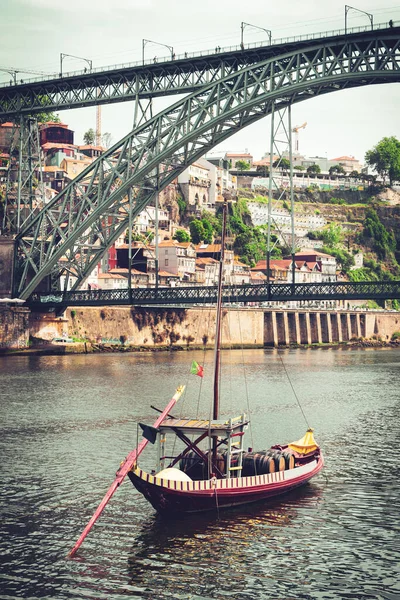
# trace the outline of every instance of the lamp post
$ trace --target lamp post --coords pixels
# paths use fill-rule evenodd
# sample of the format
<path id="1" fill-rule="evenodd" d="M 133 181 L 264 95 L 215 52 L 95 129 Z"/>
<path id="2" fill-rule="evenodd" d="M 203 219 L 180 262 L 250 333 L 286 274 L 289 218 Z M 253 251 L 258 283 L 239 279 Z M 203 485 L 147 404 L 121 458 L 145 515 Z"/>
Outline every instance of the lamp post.
<path id="1" fill-rule="evenodd" d="M 142 39 L 142 62 L 144 66 L 145 60 L 145 46 L 149 43 L 150 43 L 165 47 L 169 49 L 171 53 L 171 60 L 173 60 L 174 56 L 174 51 L 173 47 L 168 45 L 151 40 L 147 39 Z"/>
<path id="2" fill-rule="evenodd" d="M 246 27 L 250 27 L 261 30 L 267 33 L 269 39 L 269 43 L 271 46 L 272 38 L 272 34 L 271 30 L 267 30 L 267 29 L 244 22 L 242 22 L 241 25 L 241 47 L 243 50 L 244 46 L 244 30 Z"/>
<path id="3" fill-rule="evenodd" d="M 62 67 L 64 58 L 67 57 L 75 58 L 76 59 L 85 61 L 89 66 L 90 72 L 92 69 L 92 60 L 87 59 L 83 57 L 72 55 L 64 53 L 60 53 L 60 76 L 62 76 Z"/>
<path id="4" fill-rule="evenodd" d="M 17 83 L 16 79 L 18 71 L 19 70 L 1 68 L 0 67 L 0 71 L 3 72 L 8 73 L 12 76 L 14 81 L 14 85 L 18 84 Z"/>
<path id="5" fill-rule="evenodd" d="M 345 34 L 347 34 L 347 15 L 350 10 L 354 10 L 363 14 L 367 15 L 370 21 L 371 25 L 371 31 L 373 28 L 373 14 L 364 11 L 354 7 L 347 5 L 345 5 Z"/>

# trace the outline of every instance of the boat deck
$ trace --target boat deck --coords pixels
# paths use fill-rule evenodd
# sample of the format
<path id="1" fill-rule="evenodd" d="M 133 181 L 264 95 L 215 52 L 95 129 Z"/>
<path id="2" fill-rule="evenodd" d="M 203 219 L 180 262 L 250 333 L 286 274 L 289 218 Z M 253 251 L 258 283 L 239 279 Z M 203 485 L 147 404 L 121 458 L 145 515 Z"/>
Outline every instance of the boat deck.
<path id="1" fill-rule="evenodd" d="M 229 421 L 214 421 L 194 419 L 177 419 L 169 418 L 164 420 L 159 427 L 160 432 L 165 433 L 169 431 L 179 431 L 186 435 L 211 432 L 211 435 L 227 437 L 237 430 L 242 431 L 244 426 L 248 424 L 248 421 L 243 421 L 241 416 L 237 419 Z"/>

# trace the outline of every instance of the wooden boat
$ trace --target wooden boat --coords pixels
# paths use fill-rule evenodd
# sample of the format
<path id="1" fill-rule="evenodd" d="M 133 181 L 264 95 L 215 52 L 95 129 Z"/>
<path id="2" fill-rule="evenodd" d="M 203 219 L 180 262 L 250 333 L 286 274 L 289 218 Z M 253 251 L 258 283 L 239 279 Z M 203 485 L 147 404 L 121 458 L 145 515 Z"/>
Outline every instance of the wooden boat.
<path id="1" fill-rule="evenodd" d="M 115 479 L 69 555 L 73 557 L 116 490 L 127 475 L 138 491 L 142 493 L 157 511 L 165 515 L 210 511 L 271 499 L 304 485 L 322 469 L 324 464 L 322 453 L 313 436 L 313 430 L 309 428 L 304 437 L 295 442 L 272 446 L 269 450 L 258 452 L 245 451 L 244 438 L 249 422 L 245 414 L 226 420 L 219 420 L 219 383 L 220 363 L 223 267 L 227 208 L 226 202 L 224 206 L 219 275 L 219 285 L 217 306 L 214 363 L 213 415 L 211 421 L 194 418 L 176 418 L 170 413 L 184 391 L 184 386 L 179 387 L 169 403 L 152 426 L 140 423 L 144 438 L 135 450 L 129 454 L 117 472 Z M 149 474 L 138 466 L 138 458 L 149 442 L 158 444 L 158 458 L 155 470 Z M 166 440 L 171 434 L 183 443 L 183 449 L 173 456 L 166 457 Z"/>
<path id="2" fill-rule="evenodd" d="M 223 264 L 227 206 L 224 210 L 219 271 L 219 287 L 216 324 L 216 341 L 214 365 L 214 395 L 212 420 L 200 420 L 196 418 L 178 419 L 168 415 L 155 429 L 141 424 L 144 436 L 153 443 L 158 442 L 158 463 L 153 473 L 147 473 L 136 464 L 128 472 L 129 479 L 158 512 L 167 515 L 174 513 L 186 513 L 215 510 L 269 499 L 290 491 L 306 483 L 322 469 L 324 463 L 321 451 L 314 439 L 312 429 L 308 429 L 304 437 L 293 443 L 272 446 L 269 450 L 256 453 L 246 451 L 244 447 L 244 435 L 249 423 L 245 414 L 229 420 L 219 420 L 219 389 Z M 165 455 L 166 441 L 169 435 L 175 436 L 184 444 L 184 449 L 176 455 L 167 459 Z"/>

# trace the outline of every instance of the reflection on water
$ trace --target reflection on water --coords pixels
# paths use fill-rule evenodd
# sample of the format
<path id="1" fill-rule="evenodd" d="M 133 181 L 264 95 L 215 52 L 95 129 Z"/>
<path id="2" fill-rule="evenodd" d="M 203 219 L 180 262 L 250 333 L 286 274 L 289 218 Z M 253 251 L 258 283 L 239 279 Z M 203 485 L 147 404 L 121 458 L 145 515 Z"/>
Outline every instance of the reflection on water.
<path id="1" fill-rule="evenodd" d="M 201 382 L 205 393 L 210 393 L 211 354 L 195 353 L 149 354 L 2 358 L 0 364 L 0 396 L 2 420 L 2 493 L 1 508 L 2 598 L 85 599 L 247 599 L 352 598 L 396 600 L 400 597 L 398 526 L 400 488 L 397 449 L 400 436 L 399 350 L 378 351 L 294 350 L 281 353 L 298 396 L 324 450 L 327 468 L 311 484 L 270 505 L 261 504 L 213 515 L 192 515 L 166 522 L 160 518 L 128 482 L 119 489 L 73 561 L 64 559 L 112 480 L 121 459 L 136 445 L 136 420 L 153 420 L 152 404 L 163 407 L 179 383 L 185 383 L 192 358 L 205 364 L 206 378 L 190 378 L 190 388 L 179 408 L 180 414 L 189 414 L 197 405 Z M 305 426 L 276 351 L 245 351 L 246 386 L 241 373 L 242 352 L 225 354 L 224 413 L 248 410 L 246 395 L 256 424 L 249 445 L 259 447 L 300 438 Z"/>

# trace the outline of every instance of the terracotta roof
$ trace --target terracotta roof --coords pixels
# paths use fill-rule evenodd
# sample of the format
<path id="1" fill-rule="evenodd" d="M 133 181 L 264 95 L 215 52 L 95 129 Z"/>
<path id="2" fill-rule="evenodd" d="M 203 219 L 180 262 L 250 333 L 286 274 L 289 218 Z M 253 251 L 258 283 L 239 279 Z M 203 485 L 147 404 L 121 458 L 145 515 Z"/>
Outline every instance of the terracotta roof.
<path id="1" fill-rule="evenodd" d="M 158 272 L 159 276 L 179 278 L 179 275 L 175 274 L 165 271 L 160 271 Z"/>
<path id="2" fill-rule="evenodd" d="M 62 171 L 64 170 L 60 168 L 62 167 L 54 166 L 44 166 L 43 169 L 43 171 L 48 172 L 55 172 Z"/>
<path id="3" fill-rule="evenodd" d="M 86 144 L 88 145 L 84 145 L 78 146 L 79 150 L 89 150 L 89 149 L 102 151 L 103 152 L 107 149 L 101 146 L 98 146 L 90 144 Z"/>
<path id="4" fill-rule="evenodd" d="M 267 279 L 265 274 L 261 272 L 257 271 L 251 273 L 251 279 L 254 280 L 265 280 Z"/>
<path id="5" fill-rule="evenodd" d="M 117 268 L 119 267 L 112 269 L 109 270 L 109 273 L 114 274 L 119 274 L 125 276 L 123 277 L 128 276 L 128 268 Z M 137 274 L 147 276 L 147 272 L 140 271 L 134 268 L 131 268 L 131 274 Z"/>
<path id="6" fill-rule="evenodd" d="M 332 161 L 349 161 L 358 162 L 358 160 L 353 156 L 343 156 L 339 157 L 330 159 Z"/>
<path id="7" fill-rule="evenodd" d="M 90 158 L 80 159 L 75 158 L 71 157 L 65 157 L 62 162 L 73 162 L 87 164 L 91 164 L 92 162 Z"/>
<path id="8" fill-rule="evenodd" d="M 187 248 L 191 246 L 191 242 L 179 242 L 176 240 L 169 240 L 167 241 L 162 242 L 159 244 L 159 248 L 164 247 L 172 247 Z"/>
<path id="9" fill-rule="evenodd" d="M 52 122 L 51 121 L 41 124 L 41 129 L 46 129 L 46 128 L 55 126 L 67 129 L 68 127 L 68 125 L 64 123 L 58 122 Z"/>
<path id="10" fill-rule="evenodd" d="M 200 257 L 196 259 L 196 265 L 199 266 L 204 266 L 208 264 L 218 264 L 219 261 L 216 260 L 210 257 Z"/>
<path id="11" fill-rule="evenodd" d="M 126 279 L 126 277 L 124 277 L 121 275 L 113 273 L 107 272 L 109 273 L 99 273 L 98 275 L 98 279 Z"/>
<path id="12" fill-rule="evenodd" d="M 199 244 L 195 246 L 197 253 L 206 253 L 204 252 L 210 253 L 208 252 L 215 253 L 220 253 L 221 251 L 221 244 Z"/>
<path id="13" fill-rule="evenodd" d="M 195 162 L 194 164 L 193 162 L 191 166 L 195 166 L 202 169 L 209 171 L 210 169 L 200 164 Z"/>
<path id="14" fill-rule="evenodd" d="M 295 259 L 307 256 L 318 256 L 323 257 L 334 258 L 333 256 L 310 249 L 311 250 L 305 250 L 300 252 L 296 252 L 295 257 Z"/>
<path id="15" fill-rule="evenodd" d="M 41 146 L 43 150 L 47 150 L 60 148 L 69 149 L 75 149 L 79 148 L 77 146 L 72 144 L 58 143 L 47 142 Z"/>
<path id="16" fill-rule="evenodd" d="M 249 153 L 244 152 L 242 153 L 226 153 L 226 156 L 229 157 L 247 157 L 254 158 L 252 157 L 254 156 Z"/>
<path id="17" fill-rule="evenodd" d="M 11 122 L 6 122 L 2 124 L 0 124 L 0 127 L 6 127 L 8 128 L 13 127 L 13 123 Z"/>

